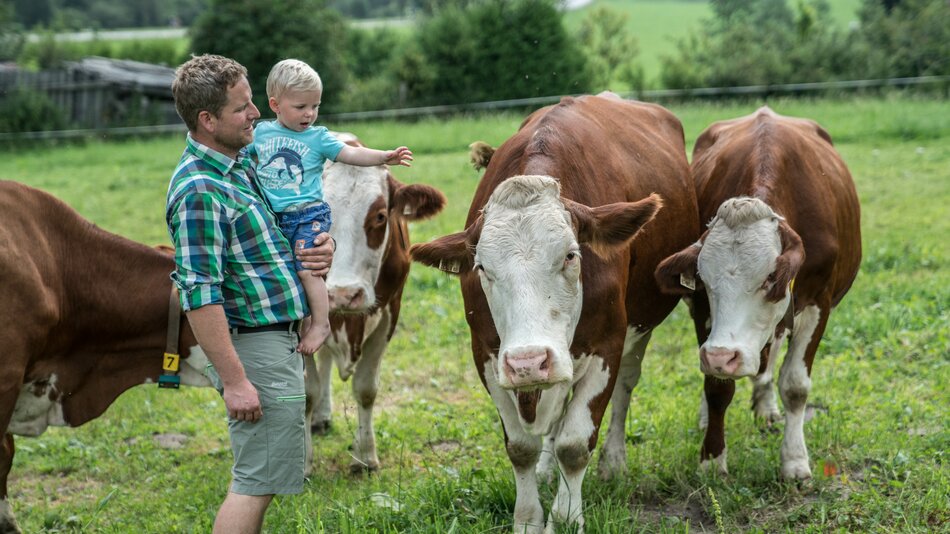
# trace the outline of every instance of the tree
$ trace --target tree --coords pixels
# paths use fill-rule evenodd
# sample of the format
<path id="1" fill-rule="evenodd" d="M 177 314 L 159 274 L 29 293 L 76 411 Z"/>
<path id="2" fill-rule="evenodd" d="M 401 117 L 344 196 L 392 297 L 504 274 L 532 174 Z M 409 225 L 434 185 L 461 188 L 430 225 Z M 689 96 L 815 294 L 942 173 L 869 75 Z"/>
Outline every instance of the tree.
<path id="1" fill-rule="evenodd" d="M 235 59 L 246 67 L 255 102 L 264 116 L 271 116 L 265 90 L 267 76 L 272 66 L 282 59 L 295 58 L 306 62 L 320 74 L 324 87 L 321 111 L 327 113 L 337 111 L 342 98 L 342 89 L 346 87 L 348 75 L 339 46 L 345 42 L 346 28 L 340 15 L 334 10 L 327 8 L 325 0 L 273 0 L 265 3 L 252 0 L 211 0 L 209 7 L 198 19 L 191 29 L 192 49 L 195 54 L 210 53 L 219 54 Z"/>
<path id="2" fill-rule="evenodd" d="M 637 39 L 626 31 L 626 24 L 629 17 L 625 12 L 621 14 L 604 7 L 597 7 L 589 13 L 582 22 L 578 32 L 578 39 L 585 52 L 593 76 L 592 85 L 596 88 L 608 88 L 611 82 L 618 79 L 635 88 L 643 87 L 643 70 L 635 61 L 639 51 Z"/>
<path id="3" fill-rule="evenodd" d="M 587 92 L 590 87 L 589 73 L 584 55 L 577 44 L 564 28 L 560 14 L 551 0 L 489 0 L 470 4 L 465 7 L 450 6 L 425 19 L 416 32 L 418 47 L 431 69 L 423 71 L 429 80 L 399 79 L 405 86 L 417 88 L 408 97 L 417 104 L 445 104 L 568 94 Z"/>
<path id="4" fill-rule="evenodd" d="M 950 74 L 950 4 L 945 0 L 910 0 L 896 1 L 865 0 L 860 12 L 862 43 L 864 47 L 866 65 L 870 75 L 876 77 L 899 77 Z"/>
<path id="5" fill-rule="evenodd" d="M 8 0 L 0 0 L 0 61 L 9 61 L 14 59 L 19 55 L 24 43 L 24 36 L 20 24 L 15 21 L 14 8 L 13 4 Z"/>

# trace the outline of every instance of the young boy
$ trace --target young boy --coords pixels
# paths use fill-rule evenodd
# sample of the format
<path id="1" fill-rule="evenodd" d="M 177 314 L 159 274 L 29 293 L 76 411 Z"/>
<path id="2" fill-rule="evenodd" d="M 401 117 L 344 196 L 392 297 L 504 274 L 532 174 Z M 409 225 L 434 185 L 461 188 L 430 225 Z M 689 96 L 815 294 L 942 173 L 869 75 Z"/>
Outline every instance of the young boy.
<path id="1" fill-rule="evenodd" d="M 405 146 L 388 151 L 346 145 L 338 140 L 324 127 L 315 126 L 322 95 L 322 83 L 318 74 L 306 63 L 293 59 L 286 59 L 276 64 L 269 73 L 266 84 L 269 107 L 277 116 L 276 121 L 262 121 L 255 126 L 253 150 L 258 158 L 257 172 L 258 182 L 276 214 L 282 231 L 294 249 L 309 248 L 317 234 L 330 231 L 331 216 L 329 207 L 323 202 L 322 173 L 326 159 L 358 166 L 373 166 L 385 164 L 411 166 L 412 152 Z M 305 291 L 311 314 L 311 321 L 303 330 L 297 350 L 303 354 L 312 354 L 321 346 L 330 332 L 327 291 L 324 278 L 312 275 L 297 261 L 295 266 Z"/>

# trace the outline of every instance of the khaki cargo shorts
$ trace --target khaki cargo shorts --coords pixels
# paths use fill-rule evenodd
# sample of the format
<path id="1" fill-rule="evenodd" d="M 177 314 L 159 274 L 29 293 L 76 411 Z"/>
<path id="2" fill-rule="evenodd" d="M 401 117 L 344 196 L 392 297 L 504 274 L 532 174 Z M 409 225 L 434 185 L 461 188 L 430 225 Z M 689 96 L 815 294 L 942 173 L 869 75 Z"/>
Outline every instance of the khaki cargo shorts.
<path id="1" fill-rule="evenodd" d="M 305 395 L 303 358 L 296 352 L 297 336 L 291 332 L 270 331 L 263 332 L 231 334 L 231 338 L 249 380 L 258 391 L 262 406 L 263 416 L 256 424 L 229 418 L 229 433 L 234 460 L 230 492 L 246 495 L 296 494 L 303 491 L 305 452 Z M 220 378 L 213 366 L 209 364 L 205 373 L 219 393 L 223 392 Z"/>

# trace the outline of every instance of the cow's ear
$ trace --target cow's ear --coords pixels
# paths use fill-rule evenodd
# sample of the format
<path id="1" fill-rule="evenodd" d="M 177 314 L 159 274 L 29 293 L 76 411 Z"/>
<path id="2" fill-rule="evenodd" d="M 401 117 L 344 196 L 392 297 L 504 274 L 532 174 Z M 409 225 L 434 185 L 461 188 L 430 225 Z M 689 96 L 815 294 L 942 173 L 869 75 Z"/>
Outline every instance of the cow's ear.
<path id="1" fill-rule="evenodd" d="M 424 184 L 413 184 L 409 185 L 403 185 L 397 189 L 393 195 L 391 206 L 393 213 L 408 220 L 420 220 L 429 218 L 440 212 L 446 204 L 446 198 L 438 189 Z"/>
<path id="2" fill-rule="evenodd" d="M 621 202 L 591 208 L 563 198 L 565 206 L 572 215 L 579 242 L 587 245 L 599 256 L 606 257 L 620 250 L 630 242 L 641 228 L 653 218 L 662 206 L 662 201 L 659 195 L 654 194 L 637 202 Z"/>
<path id="3" fill-rule="evenodd" d="M 451 275 L 459 275 L 464 272 L 471 271 L 474 267 L 474 245 L 471 240 L 473 230 L 470 226 L 468 230 L 447 235 L 427 243 L 413 245 L 410 249 L 410 255 L 412 260 L 437 269 Z M 477 231 L 480 232 L 482 218 L 478 218 Z"/>
<path id="4" fill-rule="evenodd" d="M 799 235 L 789 226 L 784 219 L 779 221 L 778 229 L 782 247 L 782 252 L 776 259 L 775 269 L 766 279 L 763 286 L 767 291 L 765 299 L 771 302 L 777 302 L 783 299 L 791 281 L 795 278 L 804 262 L 805 254 L 802 241 Z"/>
<path id="5" fill-rule="evenodd" d="M 654 276 L 659 288 L 662 293 L 676 295 L 690 294 L 702 285 L 698 275 L 698 257 L 705 234 L 699 241 L 672 255 L 661 261 L 655 270 Z"/>

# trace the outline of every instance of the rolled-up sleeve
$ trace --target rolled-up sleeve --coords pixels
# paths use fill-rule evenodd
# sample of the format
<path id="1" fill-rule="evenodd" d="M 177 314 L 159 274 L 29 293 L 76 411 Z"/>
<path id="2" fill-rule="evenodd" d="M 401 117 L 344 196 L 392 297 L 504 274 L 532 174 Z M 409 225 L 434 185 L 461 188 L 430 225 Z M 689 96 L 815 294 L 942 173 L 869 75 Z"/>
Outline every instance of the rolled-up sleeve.
<path id="1" fill-rule="evenodd" d="M 188 311 L 212 304 L 223 304 L 222 284 L 224 280 L 226 246 L 230 238 L 230 227 L 226 207 L 210 193 L 197 192 L 182 196 L 170 212 L 169 226 L 171 237 L 176 249 L 176 269 L 170 276 L 179 290 L 182 309 Z"/>

